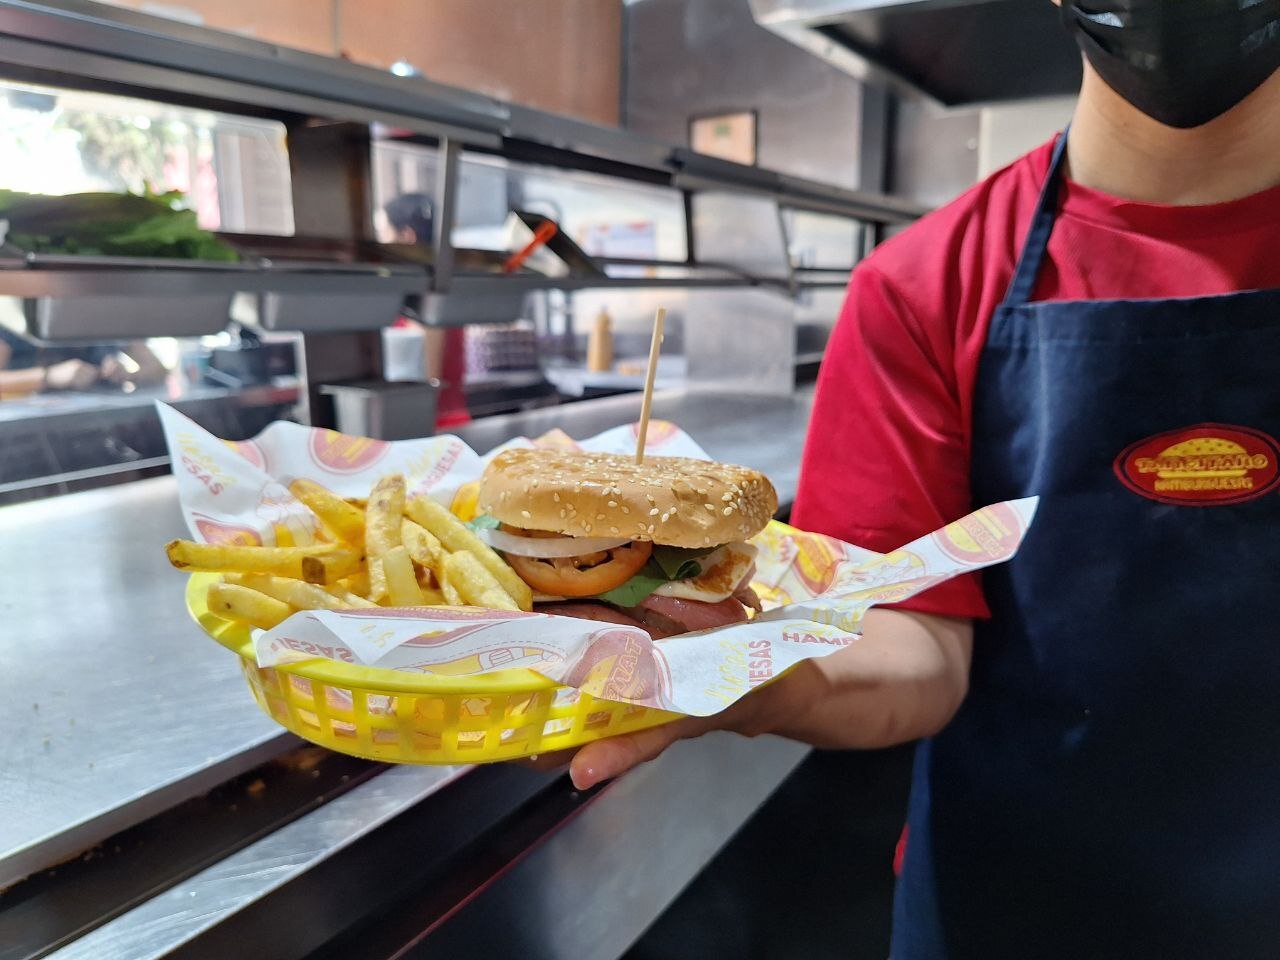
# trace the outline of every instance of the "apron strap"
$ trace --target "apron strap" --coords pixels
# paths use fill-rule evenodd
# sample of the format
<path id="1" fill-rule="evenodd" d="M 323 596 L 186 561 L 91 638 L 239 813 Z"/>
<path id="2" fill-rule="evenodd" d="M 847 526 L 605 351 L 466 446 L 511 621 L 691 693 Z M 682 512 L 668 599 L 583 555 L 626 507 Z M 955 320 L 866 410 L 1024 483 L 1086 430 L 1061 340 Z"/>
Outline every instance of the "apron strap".
<path id="1" fill-rule="evenodd" d="M 1041 192 L 1028 234 L 1023 246 L 1015 272 L 1003 303 L 1007 307 L 1018 306 L 1031 300 L 1056 217 L 1057 202 L 1062 169 L 1066 155 L 1069 128 L 1060 136 L 1054 149 L 1046 179 Z"/>

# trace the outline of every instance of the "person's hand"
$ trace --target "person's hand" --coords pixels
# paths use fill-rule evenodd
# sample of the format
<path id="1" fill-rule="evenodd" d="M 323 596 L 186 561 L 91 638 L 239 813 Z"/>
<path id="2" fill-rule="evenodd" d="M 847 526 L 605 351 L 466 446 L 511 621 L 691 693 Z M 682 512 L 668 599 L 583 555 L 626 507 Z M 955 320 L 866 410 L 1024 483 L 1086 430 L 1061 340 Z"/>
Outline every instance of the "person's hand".
<path id="1" fill-rule="evenodd" d="M 100 375 L 98 367 L 77 359 L 71 359 L 51 365 L 45 369 L 45 382 L 48 389 L 63 390 L 84 390 L 98 382 Z"/>
<path id="2" fill-rule="evenodd" d="M 770 731 L 776 711 L 788 709 L 787 702 L 797 685 L 806 681 L 810 668 L 802 663 L 799 668 L 782 681 L 762 687 L 743 697 L 722 712 L 708 717 L 685 717 L 657 727 L 590 742 L 576 751 L 568 750 L 542 755 L 531 762 L 536 769 L 553 770 L 568 764 L 571 780 L 577 789 L 584 790 L 616 777 L 641 764 L 654 759 L 677 741 L 697 737 L 716 730 L 726 730 L 749 736 L 755 736 Z"/>
<path id="3" fill-rule="evenodd" d="M 99 369 L 102 380 L 114 384 L 120 384 L 126 381 L 129 377 L 128 371 L 118 357 L 114 355 L 109 355 L 102 362 Z"/>
<path id="4" fill-rule="evenodd" d="M 591 742 L 579 749 L 569 762 L 569 771 L 572 782 L 577 789 L 584 790 L 618 776 L 641 764 L 656 758 L 670 746 L 680 740 L 693 738 L 724 726 L 718 717 L 686 717 L 667 724 L 632 733 Z"/>

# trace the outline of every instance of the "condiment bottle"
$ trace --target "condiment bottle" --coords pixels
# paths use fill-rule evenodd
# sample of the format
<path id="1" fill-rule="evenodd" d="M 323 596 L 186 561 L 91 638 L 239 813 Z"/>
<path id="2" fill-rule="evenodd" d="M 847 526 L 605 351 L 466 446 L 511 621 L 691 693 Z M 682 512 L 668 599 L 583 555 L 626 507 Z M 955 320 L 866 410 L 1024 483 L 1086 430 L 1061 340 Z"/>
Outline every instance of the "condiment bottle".
<path id="1" fill-rule="evenodd" d="M 587 369 L 591 372 L 606 372 L 611 370 L 613 365 L 613 345 L 612 320 L 607 310 L 602 308 L 596 318 L 588 340 Z"/>

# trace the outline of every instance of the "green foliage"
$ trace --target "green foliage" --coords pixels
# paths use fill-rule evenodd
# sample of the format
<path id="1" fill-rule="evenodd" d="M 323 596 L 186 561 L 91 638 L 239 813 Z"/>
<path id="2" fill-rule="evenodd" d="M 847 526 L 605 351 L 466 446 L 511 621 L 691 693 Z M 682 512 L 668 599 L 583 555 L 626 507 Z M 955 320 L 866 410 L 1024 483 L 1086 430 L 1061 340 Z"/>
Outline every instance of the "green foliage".
<path id="1" fill-rule="evenodd" d="M 0 190 L 0 218 L 9 222 L 7 241 L 26 252 L 233 261 L 239 258 L 234 249 L 198 226 L 195 212 L 177 208 L 183 197 L 179 193 L 151 194 L 82 193 L 63 196 L 36 195 Z"/>

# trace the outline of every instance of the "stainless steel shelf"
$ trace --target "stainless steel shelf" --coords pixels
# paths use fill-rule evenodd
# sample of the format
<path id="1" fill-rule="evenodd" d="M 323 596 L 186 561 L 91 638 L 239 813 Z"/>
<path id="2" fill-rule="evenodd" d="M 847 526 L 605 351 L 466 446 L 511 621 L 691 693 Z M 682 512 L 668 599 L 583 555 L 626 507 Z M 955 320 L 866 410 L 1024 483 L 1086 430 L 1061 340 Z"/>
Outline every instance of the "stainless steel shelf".
<path id="1" fill-rule="evenodd" d="M 240 105 L 297 122 L 312 118 L 386 125 L 432 138 L 440 144 L 440 222 L 453 221 L 462 147 L 516 157 L 536 154 L 540 163 L 586 168 L 648 183 L 663 183 L 694 194 L 693 201 L 726 194 L 745 202 L 819 211 L 879 224 L 910 222 L 926 211 L 902 199 L 850 190 L 710 157 L 631 133 L 505 103 L 471 92 L 144 14 L 84 0 L 0 0 L 0 75 L 226 109 Z M 757 269 L 748 258 L 717 275 L 709 270 L 673 277 L 670 264 L 648 264 L 663 276 L 617 276 L 633 264 L 599 262 L 615 275 L 508 276 L 468 273 L 446 227 L 437 235 L 428 265 L 269 262 L 257 259 L 236 265 L 113 261 L 109 258 L 49 258 L 20 265 L 0 263 L 0 295 L 24 298 L 30 331 L 49 341 L 207 335 L 225 328 L 234 294 L 249 294 L 257 312 L 252 319 L 264 329 L 327 333 L 371 331 L 391 323 L 406 296 L 424 295 L 421 316 L 436 327 L 507 321 L 520 315 L 527 294 L 545 290 L 727 289 L 761 285 L 792 292 L 844 282 Z M 365 235 L 370 225 L 332 224 L 340 236 Z M 320 178 L 327 190 L 350 180 Z M 295 208 L 308 206 L 306 195 L 295 198 Z"/>
<path id="2" fill-rule="evenodd" d="M 397 265 L 289 263 L 257 264 L 250 262 L 227 264 L 176 260 L 135 262 L 128 258 L 60 257 L 54 262 L 47 258 L 33 259 L 30 264 L 16 265 L 12 262 L 0 266 L 0 296 L 70 298 L 94 296 L 217 294 L 244 292 L 269 292 L 285 294 L 317 292 L 326 293 L 394 288 L 407 294 L 425 292 L 430 277 L 424 269 Z"/>
<path id="3" fill-rule="evenodd" d="M 575 156 L 619 165 L 620 176 L 638 168 L 703 188 L 767 192 L 787 204 L 881 222 L 910 222 L 924 210 L 895 198 L 844 189 L 719 160 L 637 134 L 514 105 L 421 78 L 398 78 L 384 71 L 85 0 L 0 0 L 0 72 L 29 78 L 33 72 L 55 83 L 87 82 L 144 97 L 215 100 L 224 105 L 238 102 L 327 119 L 375 121 L 472 146 L 499 150 L 526 142 L 561 154 L 560 162 L 571 167 Z"/>
<path id="4" fill-rule="evenodd" d="M 390 324 L 405 296 L 425 293 L 430 277 L 424 268 L 398 265 L 242 262 L 233 264 L 98 257 L 32 257 L 27 261 L 9 261 L 0 268 L 0 295 L 25 299 L 28 329 L 44 340 L 94 340 L 168 336 L 194 336 L 218 333 L 228 324 L 231 300 L 238 293 L 258 294 L 259 320 L 266 329 L 301 330 L 373 330 Z"/>

